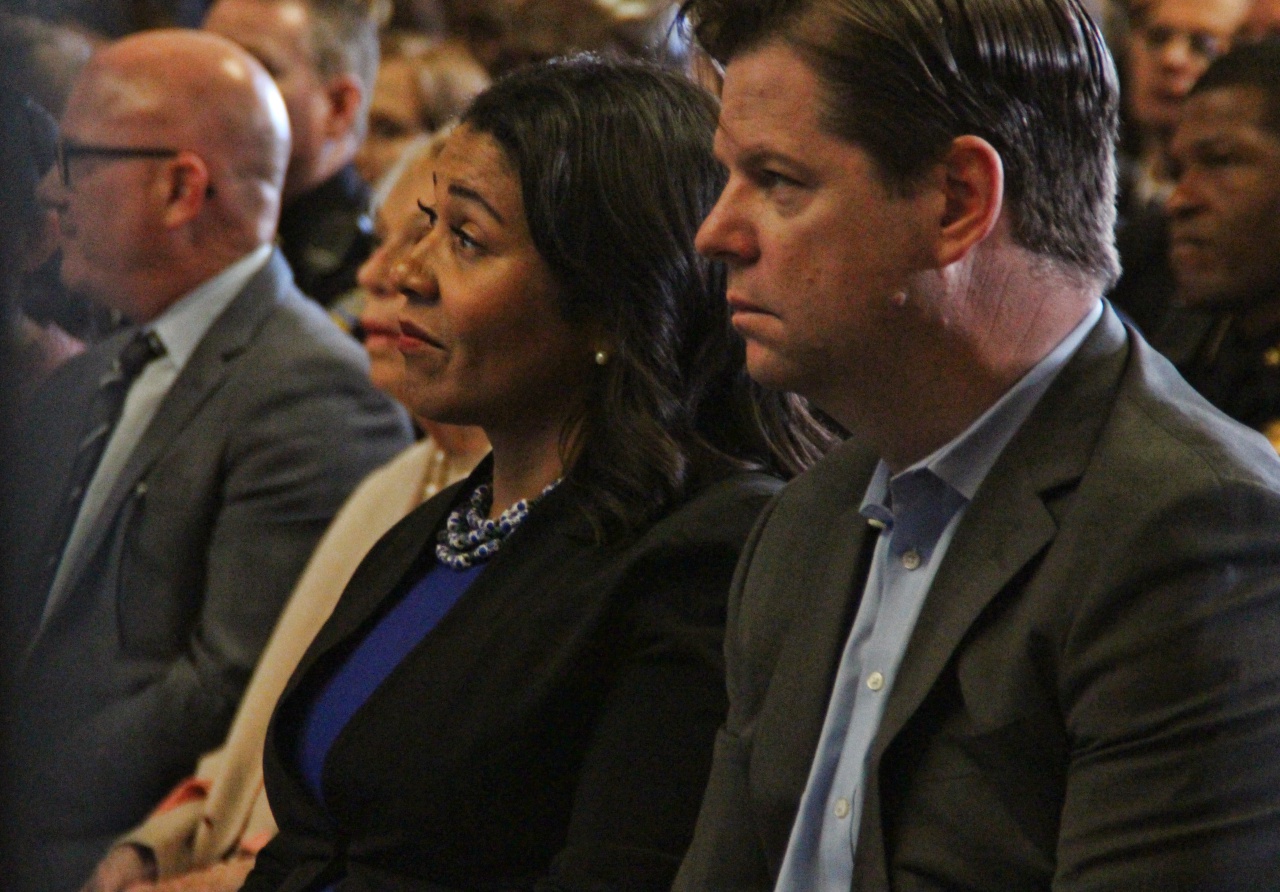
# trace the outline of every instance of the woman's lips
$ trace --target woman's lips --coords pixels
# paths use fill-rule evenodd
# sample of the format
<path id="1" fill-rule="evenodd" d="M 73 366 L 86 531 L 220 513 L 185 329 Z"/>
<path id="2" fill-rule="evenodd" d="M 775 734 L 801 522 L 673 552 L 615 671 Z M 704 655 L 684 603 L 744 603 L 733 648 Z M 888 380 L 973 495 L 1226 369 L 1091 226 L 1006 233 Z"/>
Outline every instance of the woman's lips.
<path id="1" fill-rule="evenodd" d="M 398 325 L 371 320 L 363 317 L 360 322 L 360 328 L 363 333 L 365 348 L 376 347 L 396 347 L 402 331 Z"/>
<path id="2" fill-rule="evenodd" d="M 402 352 L 418 352 L 428 349 L 444 350 L 443 345 L 432 335 L 420 327 L 409 321 L 403 319 L 399 321 L 400 330 L 398 334 L 397 345 Z"/>
<path id="3" fill-rule="evenodd" d="M 727 296 L 727 301 L 731 315 L 744 314 L 755 314 L 772 315 L 769 311 L 738 296 L 731 294 Z"/>

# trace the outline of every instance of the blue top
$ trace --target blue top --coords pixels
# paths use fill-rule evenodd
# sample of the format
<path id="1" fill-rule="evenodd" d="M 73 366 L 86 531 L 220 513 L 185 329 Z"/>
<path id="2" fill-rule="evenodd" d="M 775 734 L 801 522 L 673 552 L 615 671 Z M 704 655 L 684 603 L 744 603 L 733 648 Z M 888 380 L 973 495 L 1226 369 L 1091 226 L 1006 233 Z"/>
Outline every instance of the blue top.
<path id="1" fill-rule="evenodd" d="M 437 563 L 377 624 L 321 688 L 304 713 L 298 740 L 298 763 L 307 787 L 320 803 L 324 803 L 322 772 L 329 750 L 349 720 L 413 649 L 437 624 L 460 598 L 483 568 L 484 563 L 462 570 L 456 570 Z"/>
<path id="2" fill-rule="evenodd" d="M 1000 454 L 1102 314 L 1100 301 L 1067 337 L 957 438 L 894 477 L 882 461 L 872 478 L 860 510 L 872 525 L 881 528 L 860 605 L 839 667 L 820 739 L 776 886 L 777 892 L 847 892 L 851 888 L 853 864 L 863 803 L 866 758 L 921 607 L 965 510 Z"/>

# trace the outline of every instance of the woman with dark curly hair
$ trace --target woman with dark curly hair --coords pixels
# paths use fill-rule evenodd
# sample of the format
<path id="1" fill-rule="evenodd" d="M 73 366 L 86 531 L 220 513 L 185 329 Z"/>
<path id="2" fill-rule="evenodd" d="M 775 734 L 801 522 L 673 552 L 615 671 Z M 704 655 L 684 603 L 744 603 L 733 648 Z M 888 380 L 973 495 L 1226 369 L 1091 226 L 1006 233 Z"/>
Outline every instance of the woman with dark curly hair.
<path id="1" fill-rule="evenodd" d="M 667 889 L 690 838 L 725 702 L 721 648 L 729 577 L 756 515 L 781 481 L 820 454 L 828 438 L 794 398 L 762 392 L 745 375 L 743 345 L 731 329 L 720 266 L 697 255 L 693 236 L 724 181 L 711 151 L 716 101 L 678 75 L 641 65 L 581 57 L 519 71 L 477 98 L 419 189 L 424 234 L 400 256 L 394 274 L 405 297 L 397 343 L 407 365 L 405 393 L 416 412 L 439 421 L 481 425 L 494 450 L 469 479 L 432 499 L 381 539 L 361 566 L 278 704 L 266 745 L 265 782 L 281 832 L 260 854 L 245 889 Z"/>

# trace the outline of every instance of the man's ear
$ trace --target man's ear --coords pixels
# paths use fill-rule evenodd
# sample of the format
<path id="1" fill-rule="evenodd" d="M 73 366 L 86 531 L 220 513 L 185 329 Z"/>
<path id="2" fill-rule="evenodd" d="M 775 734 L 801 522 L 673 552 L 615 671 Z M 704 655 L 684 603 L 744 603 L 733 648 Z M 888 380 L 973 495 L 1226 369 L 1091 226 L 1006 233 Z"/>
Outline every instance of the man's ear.
<path id="1" fill-rule="evenodd" d="M 936 242 L 937 262 L 942 268 L 962 259 L 988 236 L 995 227 L 1003 207 L 1004 175 L 1001 158 L 993 146 L 981 137 L 966 135 L 954 139 L 941 162 L 945 203 Z"/>
<path id="2" fill-rule="evenodd" d="M 329 113 L 324 134 L 331 139 L 340 139 L 356 132 L 358 119 L 361 113 L 364 91 L 358 79 L 353 74 L 340 74 L 330 79 L 325 86 L 325 91 L 329 105 Z"/>
<path id="3" fill-rule="evenodd" d="M 162 187 L 165 191 L 165 224 L 173 229 L 189 222 L 197 216 L 213 193 L 208 166 L 202 158 L 193 152 L 183 151 L 166 164 Z"/>

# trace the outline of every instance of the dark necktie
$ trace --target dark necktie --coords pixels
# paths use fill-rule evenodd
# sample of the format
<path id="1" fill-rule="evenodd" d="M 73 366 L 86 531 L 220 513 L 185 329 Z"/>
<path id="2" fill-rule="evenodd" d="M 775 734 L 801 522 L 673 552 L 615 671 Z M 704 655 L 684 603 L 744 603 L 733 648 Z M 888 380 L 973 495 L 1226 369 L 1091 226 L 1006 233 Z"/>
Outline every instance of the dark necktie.
<path id="1" fill-rule="evenodd" d="M 151 361 L 165 354 L 165 348 L 153 331 L 139 331 L 127 343 L 109 369 L 100 379 L 87 413 L 86 433 L 77 448 L 64 499 L 51 526 L 42 567 L 43 580 L 40 590 L 48 594 L 85 495 L 123 408 L 126 396 L 135 379 Z"/>

